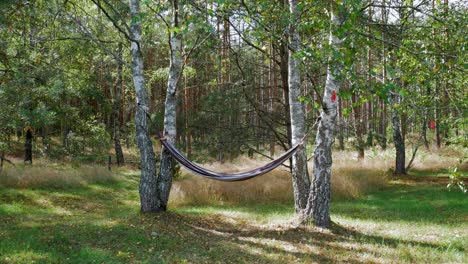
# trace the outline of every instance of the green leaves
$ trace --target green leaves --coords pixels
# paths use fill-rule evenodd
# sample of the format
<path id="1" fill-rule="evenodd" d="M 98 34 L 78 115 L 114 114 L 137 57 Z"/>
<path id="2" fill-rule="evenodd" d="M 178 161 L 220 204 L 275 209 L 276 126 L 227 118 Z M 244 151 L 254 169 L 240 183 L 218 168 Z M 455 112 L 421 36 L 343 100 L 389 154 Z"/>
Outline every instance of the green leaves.
<path id="1" fill-rule="evenodd" d="M 464 184 L 463 174 L 459 171 L 459 167 L 463 165 L 463 159 L 460 159 L 458 164 L 454 165 L 449 168 L 449 175 L 450 183 L 446 187 L 450 190 L 454 190 L 452 189 L 456 188 L 460 189 L 463 193 L 467 193 L 468 191 L 468 187 Z"/>
<path id="2" fill-rule="evenodd" d="M 310 101 L 312 101 L 310 97 L 303 96 L 299 96 L 299 102 L 302 102 L 308 104 L 312 102 Z"/>

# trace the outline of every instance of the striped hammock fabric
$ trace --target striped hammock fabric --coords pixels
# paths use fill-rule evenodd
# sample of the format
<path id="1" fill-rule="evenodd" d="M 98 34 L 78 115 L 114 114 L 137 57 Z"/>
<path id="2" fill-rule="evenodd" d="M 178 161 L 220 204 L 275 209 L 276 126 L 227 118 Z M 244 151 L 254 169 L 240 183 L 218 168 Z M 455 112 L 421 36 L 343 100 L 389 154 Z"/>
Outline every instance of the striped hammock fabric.
<path id="1" fill-rule="evenodd" d="M 300 147 L 303 144 L 301 143 L 293 147 L 279 157 L 271 161 L 265 165 L 255 169 L 249 171 L 236 173 L 225 173 L 215 172 L 202 167 L 192 162 L 186 157 L 164 138 L 160 139 L 162 144 L 165 148 L 179 163 L 182 166 L 191 172 L 197 175 L 211 179 L 221 181 L 231 182 L 236 181 L 242 181 L 250 179 L 264 174 L 276 168 L 291 157 Z"/>

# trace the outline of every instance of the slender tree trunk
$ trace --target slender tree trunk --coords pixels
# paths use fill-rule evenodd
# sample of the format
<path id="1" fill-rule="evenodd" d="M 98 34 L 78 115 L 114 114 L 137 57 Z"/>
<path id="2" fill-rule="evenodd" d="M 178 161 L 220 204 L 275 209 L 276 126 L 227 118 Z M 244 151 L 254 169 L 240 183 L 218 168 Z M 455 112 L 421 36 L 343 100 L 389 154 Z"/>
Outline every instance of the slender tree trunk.
<path id="1" fill-rule="evenodd" d="M 120 135 L 121 125 L 120 119 L 121 121 L 121 99 L 123 84 L 123 64 L 119 60 L 118 64 L 117 75 L 117 81 L 115 87 L 113 110 L 113 136 L 115 153 L 116 157 L 117 165 L 120 166 L 124 165 L 124 157 L 121 145 L 121 139 Z M 119 43 L 118 50 L 118 55 L 122 60 L 122 43 Z"/>
<path id="2" fill-rule="evenodd" d="M 423 116 L 421 130 L 421 134 L 426 150 L 429 150 L 429 143 L 427 139 L 427 124 L 428 122 L 427 113 L 423 113 Z"/>
<path id="3" fill-rule="evenodd" d="M 274 118 L 275 100 L 276 100 L 275 96 L 276 84 L 277 86 L 276 79 L 276 72 L 275 51 L 273 43 L 270 43 L 270 50 L 272 59 L 269 60 L 269 82 L 268 95 L 269 93 L 268 102 L 268 106 L 269 120 L 270 118 L 272 124 L 272 128 L 275 129 L 275 122 L 273 122 Z M 274 133 L 270 132 L 268 138 L 270 142 L 269 149 L 271 158 L 272 157 L 273 157 L 275 153 L 275 138 Z"/>
<path id="4" fill-rule="evenodd" d="M 380 108 L 380 136 L 379 134 L 380 140 L 380 144 L 383 150 L 386 150 L 387 146 L 387 131 L 386 133 L 387 125 L 387 111 L 385 102 L 382 98 Z M 385 85 L 386 83 L 387 73 L 386 69 L 387 60 L 386 55 L 387 57 L 385 42 L 386 38 L 385 31 L 387 30 L 385 27 L 382 33 L 382 84 Z M 381 12 L 381 19 L 384 26 L 387 24 L 387 13 L 385 8 L 386 0 L 383 0 L 382 3 L 383 6 Z"/>
<path id="5" fill-rule="evenodd" d="M 302 215 L 304 221 L 308 222 L 312 221 L 316 225 L 322 227 L 329 227 L 331 222 L 329 210 L 330 208 L 331 184 L 332 148 L 331 148 L 334 141 L 334 130 L 337 117 L 337 109 L 338 101 L 337 97 L 341 84 L 338 76 L 341 70 L 341 64 L 330 57 L 327 72 L 327 77 L 324 92 L 321 115 L 315 142 L 316 145 L 313 162 L 314 166 L 314 175 L 309 195 L 306 209 Z M 339 37 L 334 34 L 335 30 L 341 26 L 343 22 L 343 6 L 333 5 L 331 15 L 331 25 L 329 43 L 335 50 L 339 50 L 341 41 Z M 341 10 L 333 10 L 339 8 Z"/>
<path id="6" fill-rule="evenodd" d="M 185 126 L 185 137 L 186 145 L 185 143 L 186 149 L 187 157 L 191 157 L 192 153 L 191 136 L 191 132 L 189 126 L 189 118 L 190 112 L 193 108 L 191 104 L 191 97 L 192 89 L 195 89 L 194 85 L 192 88 L 187 88 L 187 78 L 185 78 L 184 100 L 184 104 Z"/>
<path id="7" fill-rule="evenodd" d="M 288 71 L 288 36 L 284 33 L 281 40 L 279 51 L 280 59 L 280 72 L 282 91 L 283 95 L 284 109 L 284 114 L 283 116 L 285 121 L 288 141 L 288 147 L 292 146 L 291 140 L 292 138 L 291 130 L 290 113 L 290 106 L 289 99 L 290 97 L 288 79 L 289 74 Z M 285 13 L 288 6 L 288 0 L 280 0 L 280 4 L 282 5 L 282 9 L 285 9 Z M 292 158 L 290 161 L 292 165 Z M 291 170 L 292 173 L 292 167 Z"/>
<path id="8" fill-rule="evenodd" d="M 405 144 L 403 136 L 402 136 L 400 115 L 396 109 L 393 109 L 392 114 L 392 119 L 393 137 L 396 151 L 395 168 L 394 174 L 406 174 L 405 159 Z M 400 104 L 399 95 L 392 95 L 392 105 Z"/>
<path id="9" fill-rule="evenodd" d="M 30 128 L 28 128 L 26 132 L 25 138 L 24 149 L 25 156 L 24 157 L 24 162 L 32 164 L 32 144 L 33 136 L 32 129 Z"/>
<path id="10" fill-rule="evenodd" d="M 160 202 L 157 190 L 156 167 L 156 160 L 152 142 L 148 133 L 148 123 L 146 111 L 149 111 L 147 90 L 144 78 L 144 73 L 143 60 L 141 48 L 141 31 L 139 19 L 140 13 L 139 0 L 129 0 L 131 17 L 130 35 L 132 38 L 131 46 L 132 58 L 132 73 L 136 96 L 136 103 L 137 103 L 135 119 L 136 131 L 136 139 L 140 154 L 141 164 L 140 162 L 141 172 L 139 190 L 141 206 L 141 213 L 161 211 Z"/>
<path id="11" fill-rule="evenodd" d="M 295 28 L 298 17 L 298 0 L 290 0 L 289 5 L 290 11 L 294 19 L 289 31 L 290 47 L 288 59 L 288 66 L 289 74 L 288 78 L 289 94 L 290 115 L 291 123 L 291 140 L 293 146 L 300 143 L 303 139 L 305 135 L 305 122 L 303 106 L 299 100 L 301 92 L 300 59 L 294 57 L 294 53 L 300 48 L 300 37 Z M 307 162 L 306 143 L 303 147 L 292 156 L 292 171 L 295 205 L 296 212 L 299 213 L 304 210 L 307 204 L 307 198 L 310 185 L 310 181 L 308 173 Z"/>
<path id="12" fill-rule="evenodd" d="M 440 111 L 438 105 L 439 105 L 439 101 L 440 100 L 436 99 L 434 112 L 435 130 L 436 144 L 438 149 L 439 147 L 439 150 L 441 146 L 441 142 L 440 119 Z M 437 80 L 436 83 L 436 88 L 435 93 L 438 94 L 439 92 L 438 85 L 439 85 Z"/>
<path id="13" fill-rule="evenodd" d="M 166 140 L 175 145 L 177 136 L 176 129 L 176 124 L 177 104 L 176 91 L 179 80 L 182 73 L 183 62 L 182 57 L 182 39 L 180 34 L 173 30 L 172 29 L 170 37 L 170 65 L 165 104 L 164 125 L 164 131 Z M 169 152 L 164 147 L 162 150 L 161 157 L 160 170 L 158 180 L 158 193 L 161 201 L 160 210 L 166 210 L 176 163 Z M 173 20 L 172 27 L 175 28 L 179 27 L 180 19 L 182 16 L 182 8 L 179 4 L 179 0 L 172 0 L 172 6 Z"/>
<path id="14" fill-rule="evenodd" d="M 441 146 L 440 125 L 439 127 L 440 121 L 439 119 L 440 115 L 439 105 L 440 103 L 440 87 L 439 89 L 440 84 L 438 80 L 437 75 L 434 81 L 435 89 L 434 87 L 435 93 L 435 103 L 434 116 L 434 120 L 436 125 L 435 128 L 435 133 L 437 149 L 438 148 L 442 147 Z M 436 15 L 436 10 L 435 6 L 436 4 L 436 0 L 432 0 L 432 10 L 434 15 Z M 434 60 L 434 70 L 439 68 L 438 63 L 438 59 L 435 55 Z M 436 38 L 436 28 L 432 28 L 432 35 L 435 40 Z M 434 46 L 436 45 L 434 41 Z"/>
<path id="15" fill-rule="evenodd" d="M 342 100 L 339 100 L 338 107 L 338 130 L 337 128 L 338 135 L 339 149 L 343 151 L 345 149 L 344 142 L 343 130 L 344 128 L 344 117 L 342 113 L 343 109 L 343 104 Z"/>
<path id="16" fill-rule="evenodd" d="M 365 109 L 364 105 L 359 105 L 357 106 L 352 108 L 354 116 L 354 126 L 355 130 L 356 140 L 355 146 L 358 153 L 358 160 L 363 160 L 365 155 L 363 135 L 364 134 L 363 127 L 364 129 L 363 115 L 363 111 L 361 110 Z M 353 103 L 357 103 L 357 99 L 355 94 L 354 96 L 354 93 L 352 97 Z"/>
<path id="17" fill-rule="evenodd" d="M 367 137 L 367 141 L 366 145 L 369 147 L 373 146 L 373 138 L 374 134 L 373 127 L 373 106 L 372 104 L 373 100 L 372 98 L 367 101 L 367 118 L 366 123 Z M 367 48 L 367 87 L 368 91 L 371 91 L 372 87 L 372 76 L 370 73 L 372 70 L 373 65 L 372 64 L 372 51 L 371 47 L 373 43 L 370 43 Z M 369 34 L 371 34 L 371 30 L 370 26 L 372 22 L 373 14 L 373 12 L 372 7 L 369 7 L 368 12 L 368 30 Z"/>

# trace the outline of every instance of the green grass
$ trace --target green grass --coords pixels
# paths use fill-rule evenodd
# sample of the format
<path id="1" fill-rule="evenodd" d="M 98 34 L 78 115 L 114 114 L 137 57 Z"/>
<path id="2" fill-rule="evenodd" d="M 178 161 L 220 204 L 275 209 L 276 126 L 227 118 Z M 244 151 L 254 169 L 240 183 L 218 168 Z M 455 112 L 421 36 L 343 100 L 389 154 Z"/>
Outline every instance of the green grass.
<path id="1" fill-rule="evenodd" d="M 299 227 L 291 220 L 294 216 L 292 204 L 276 204 L 260 203 L 181 207 L 156 215 L 143 215 L 139 213 L 138 176 L 134 174 L 124 174 L 119 182 L 103 184 L 93 184 L 74 188 L 60 189 L 41 188 L 33 189 L 12 189 L 0 188 L 0 263 L 120 263 L 222 263 L 226 262 L 243 263 L 377 262 L 430 262 L 434 263 L 447 262 L 468 263 L 466 253 L 468 246 L 468 207 L 467 196 L 457 191 L 448 192 L 444 185 L 434 183 L 394 181 L 389 187 L 354 200 L 337 200 L 332 203 L 332 218 L 335 223 L 331 232 L 310 227 Z"/>

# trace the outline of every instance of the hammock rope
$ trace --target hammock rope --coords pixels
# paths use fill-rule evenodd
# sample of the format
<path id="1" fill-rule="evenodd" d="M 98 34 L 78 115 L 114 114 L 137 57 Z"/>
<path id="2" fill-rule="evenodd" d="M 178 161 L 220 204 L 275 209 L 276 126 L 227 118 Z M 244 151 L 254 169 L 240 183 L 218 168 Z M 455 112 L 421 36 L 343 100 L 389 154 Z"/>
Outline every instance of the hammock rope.
<path id="1" fill-rule="evenodd" d="M 235 173 L 229 173 L 215 172 L 202 167 L 191 161 L 186 157 L 174 146 L 165 138 L 163 132 L 161 132 L 155 122 L 153 122 L 149 114 L 143 106 L 139 105 L 144 111 L 147 117 L 153 125 L 156 131 L 157 136 L 159 140 L 164 147 L 178 163 L 192 173 L 203 177 L 215 180 L 229 182 L 242 181 L 257 177 L 269 172 L 279 166 L 286 161 L 302 147 L 307 134 L 303 137 L 301 141 L 277 158 L 262 166 L 248 171 Z"/>

